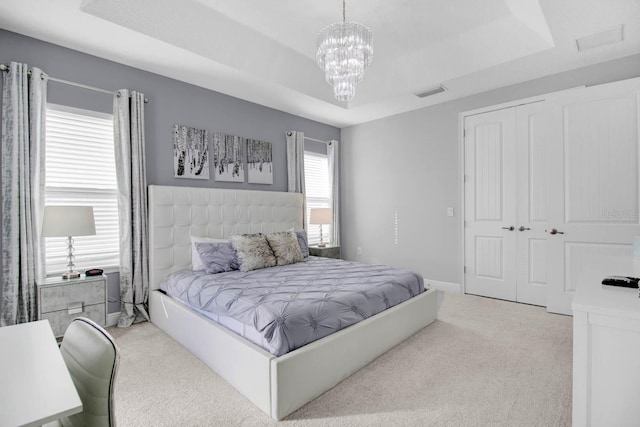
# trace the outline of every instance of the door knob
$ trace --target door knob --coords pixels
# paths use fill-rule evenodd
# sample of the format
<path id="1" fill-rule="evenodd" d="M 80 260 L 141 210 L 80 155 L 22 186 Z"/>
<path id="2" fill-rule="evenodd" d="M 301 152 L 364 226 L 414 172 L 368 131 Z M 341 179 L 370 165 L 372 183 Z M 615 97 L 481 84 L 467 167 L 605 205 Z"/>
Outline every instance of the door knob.
<path id="1" fill-rule="evenodd" d="M 517 229 L 521 232 L 530 230 L 530 228 L 522 226 L 521 226 Z"/>
<path id="2" fill-rule="evenodd" d="M 507 227 L 503 227 L 501 228 L 507 230 L 511 231 L 514 231 L 515 227 L 514 226 L 511 226 Z"/>
<path id="3" fill-rule="evenodd" d="M 563 232 L 559 231 L 555 228 L 552 228 L 549 232 L 549 234 L 553 235 L 560 234 L 566 234 Z"/>

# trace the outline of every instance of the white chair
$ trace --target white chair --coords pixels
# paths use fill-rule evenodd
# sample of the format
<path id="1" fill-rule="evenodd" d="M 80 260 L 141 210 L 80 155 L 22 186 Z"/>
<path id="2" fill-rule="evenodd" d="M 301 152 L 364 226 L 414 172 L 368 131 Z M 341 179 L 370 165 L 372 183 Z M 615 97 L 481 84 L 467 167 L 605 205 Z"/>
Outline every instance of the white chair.
<path id="1" fill-rule="evenodd" d="M 105 330 L 90 319 L 80 317 L 73 320 L 66 330 L 60 348 L 64 360 L 70 373 L 83 405 L 83 411 L 47 425 L 47 427 L 57 426 L 74 427 L 86 426 L 106 427 L 115 426 L 115 422 L 113 396 L 114 382 L 119 360 L 119 350 L 113 339 Z"/>

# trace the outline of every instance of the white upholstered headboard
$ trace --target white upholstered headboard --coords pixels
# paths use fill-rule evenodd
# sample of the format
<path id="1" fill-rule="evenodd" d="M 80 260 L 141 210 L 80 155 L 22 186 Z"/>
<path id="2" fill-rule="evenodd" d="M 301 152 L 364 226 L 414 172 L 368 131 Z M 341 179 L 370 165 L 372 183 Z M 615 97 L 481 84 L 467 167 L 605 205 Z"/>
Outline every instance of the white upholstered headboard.
<path id="1" fill-rule="evenodd" d="M 168 274 L 179 269 L 190 268 L 191 262 L 190 236 L 225 238 L 235 234 L 282 231 L 292 228 L 302 229 L 302 213 L 303 201 L 300 193 L 182 187 L 149 185 L 148 189 L 149 217 L 149 276 L 150 290 L 157 289 L 163 278 Z"/>

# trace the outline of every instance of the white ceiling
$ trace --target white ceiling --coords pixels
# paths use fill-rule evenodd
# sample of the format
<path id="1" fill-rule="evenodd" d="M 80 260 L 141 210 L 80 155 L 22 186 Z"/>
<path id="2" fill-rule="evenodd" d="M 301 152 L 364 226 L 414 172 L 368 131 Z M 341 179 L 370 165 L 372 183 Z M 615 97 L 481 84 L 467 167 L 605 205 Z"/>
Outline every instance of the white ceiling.
<path id="1" fill-rule="evenodd" d="M 341 127 L 364 122 L 516 83 L 604 61 L 640 53 L 640 0 L 347 0 L 347 19 L 362 23 L 374 31 L 374 59 L 350 103 L 337 102 L 315 61 L 316 36 L 321 28 L 342 19 L 342 1 L 336 0 L 1 0 L 0 5 L 0 28 L 27 35 L 315 120 Z M 578 53 L 574 40 L 623 24 L 624 41 Z M 449 89 L 444 93 L 421 99 L 414 94 L 440 84 Z"/>

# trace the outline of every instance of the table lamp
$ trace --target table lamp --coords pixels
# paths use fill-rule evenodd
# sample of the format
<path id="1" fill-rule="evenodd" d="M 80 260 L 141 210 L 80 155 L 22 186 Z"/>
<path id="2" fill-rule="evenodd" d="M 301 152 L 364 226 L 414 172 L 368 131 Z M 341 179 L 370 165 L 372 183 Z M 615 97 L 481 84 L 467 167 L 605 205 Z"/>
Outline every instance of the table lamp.
<path id="1" fill-rule="evenodd" d="M 80 277 L 80 273 L 73 270 L 74 266 L 73 244 L 73 240 L 72 236 L 87 236 L 96 234 L 94 218 L 93 207 L 89 206 L 45 206 L 42 230 L 42 237 L 67 237 L 68 259 L 68 271 L 62 275 L 62 279 L 68 279 Z"/>
<path id="2" fill-rule="evenodd" d="M 326 245 L 323 240 L 322 224 L 332 224 L 332 208 L 310 208 L 310 224 L 316 224 L 320 226 L 320 242 L 317 247 L 325 247 Z"/>

